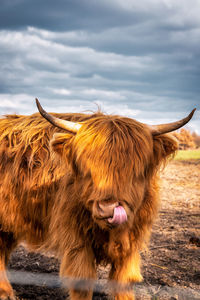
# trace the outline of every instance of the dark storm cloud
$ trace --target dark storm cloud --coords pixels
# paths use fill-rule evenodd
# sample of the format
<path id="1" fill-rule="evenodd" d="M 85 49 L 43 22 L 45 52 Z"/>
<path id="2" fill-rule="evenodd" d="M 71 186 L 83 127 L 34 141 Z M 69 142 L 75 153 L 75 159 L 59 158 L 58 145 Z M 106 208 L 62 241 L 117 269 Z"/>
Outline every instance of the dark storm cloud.
<path id="1" fill-rule="evenodd" d="M 81 29 L 96 30 L 101 30 L 107 27 L 117 26 L 121 22 L 127 25 L 132 22 L 132 15 L 119 9 L 118 5 L 114 6 L 107 5 L 105 1 L 79 0 L 37 0 L 33 1 L 29 0 L 1 0 L 0 21 L 0 28 L 5 29 L 13 29 L 22 28 L 27 26 L 31 26 L 48 29 L 54 31 L 64 31 Z M 135 15 L 135 20 L 138 20 L 139 16 Z"/>

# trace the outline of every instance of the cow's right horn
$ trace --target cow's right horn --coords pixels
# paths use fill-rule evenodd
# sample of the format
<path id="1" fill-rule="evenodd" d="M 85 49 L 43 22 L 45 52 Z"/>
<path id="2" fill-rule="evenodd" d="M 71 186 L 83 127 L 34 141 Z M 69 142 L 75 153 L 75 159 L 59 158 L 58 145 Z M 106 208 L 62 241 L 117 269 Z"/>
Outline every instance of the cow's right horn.
<path id="1" fill-rule="evenodd" d="M 189 115 L 183 119 L 180 120 L 175 122 L 165 124 L 155 125 L 149 125 L 149 127 L 153 136 L 156 136 L 167 133 L 174 131 L 182 127 L 190 121 L 193 116 L 194 113 L 196 109 L 197 108 L 193 109 Z"/>
<path id="2" fill-rule="evenodd" d="M 62 129 L 67 130 L 74 133 L 77 133 L 79 129 L 80 129 L 82 125 L 78 123 L 73 122 L 61 119 L 53 116 L 47 113 L 42 107 L 38 99 L 36 97 L 36 103 L 39 111 L 42 116 L 48 121 L 55 126 Z"/>

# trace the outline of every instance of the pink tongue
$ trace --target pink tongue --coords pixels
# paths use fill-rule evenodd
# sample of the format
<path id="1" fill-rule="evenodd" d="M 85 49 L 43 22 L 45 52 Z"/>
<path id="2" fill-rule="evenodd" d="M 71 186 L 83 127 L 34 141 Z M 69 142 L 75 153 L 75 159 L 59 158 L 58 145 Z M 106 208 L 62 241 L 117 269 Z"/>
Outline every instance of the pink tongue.
<path id="1" fill-rule="evenodd" d="M 127 215 L 125 209 L 121 206 L 119 206 L 114 209 L 114 214 L 112 218 L 108 218 L 108 222 L 110 223 L 119 225 L 122 224 L 127 221 Z"/>

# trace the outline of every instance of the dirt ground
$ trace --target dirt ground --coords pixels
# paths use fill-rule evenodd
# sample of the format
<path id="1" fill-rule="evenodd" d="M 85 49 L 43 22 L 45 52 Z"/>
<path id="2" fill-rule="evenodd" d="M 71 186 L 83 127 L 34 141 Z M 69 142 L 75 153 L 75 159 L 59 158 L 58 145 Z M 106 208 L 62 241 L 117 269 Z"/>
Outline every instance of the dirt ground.
<path id="1" fill-rule="evenodd" d="M 156 300 L 161 299 L 172 300 L 177 299 L 181 300 L 200 299 L 200 230 L 199 226 L 200 216 L 200 161 L 187 161 L 183 162 L 173 161 L 161 172 L 161 197 L 162 201 L 159 216 L 153 228 L 153 232 L 148 253 L 143 253 L 142 271 L 144 279 L 143 284 L 137 284 L 134 288 L 137 300 L 144 299 L 152 299 Z M 57 300 L 62 299 L 66 299 L 66 293 L 59 287 L 58 274 L 59 262 L 53 257 L 48 257 L 33 253 L 28 253 L 21 245 L 13 254 L 9 264 L 10 278 L 17 295 L 18 299 L 39 299 L 37 300 L 52 299 Z M 108 269 L 100 268 L 98 273 L 100 284 L 104 285 L 108 273 Z M 97 300 L 104 299 L 111 299 L 106 290 L 94 293 L 93 299 Z"/>

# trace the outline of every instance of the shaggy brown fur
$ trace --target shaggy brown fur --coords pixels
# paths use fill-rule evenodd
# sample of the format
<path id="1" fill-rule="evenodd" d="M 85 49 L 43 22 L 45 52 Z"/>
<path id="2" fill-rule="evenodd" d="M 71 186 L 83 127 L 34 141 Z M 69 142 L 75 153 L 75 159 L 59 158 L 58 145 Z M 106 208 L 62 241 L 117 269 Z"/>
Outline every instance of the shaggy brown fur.
<path id="1" fill-rule="evenodd" d="M 157 174 L 162 163 L 177 150 L 176 141 L 168 135 L 152 136 L 148 127 L 134 120 L 117 116 L 110 116 L 99 113 L 90 115 L 82 114 L 53 114 L 66 120 L 82 122 L 83 125 L 77 134 L 68 133 L 54 127 L 38 114 L 27 116 L 10 115 L 0 120 L 0 268 L 1 272 L 0 283 L 0 297 L 14 297 L 12 289 L 6 277 L 5 268 L 9 255 L 19 242 L 25 240 L 32 249 L 38 249 L 54 251 L 61 260 L 60 275 L 78 278 L 96 278 L 96 266 L 101 263 L 111 264 L 110 278 L 122 282 L 134 282 L 142 280 L 140 269 L 140 258 L 139 251 L 144 247 L 148 240 L 152 224 L 158 209 L 158 195 Z M 125 223 L 117 226 L 113 226 L 98 216 L 98 202 L 105 205 L 119 201 L 126 211 L 129 220 Z M 75 288 L 70 291 L 71 299 L 92 299 L 92 291 L 81 292 Z M 128 300 L 134 299 L 134 295 L 126 293 L 114 296 L 119 300 Z"/>

